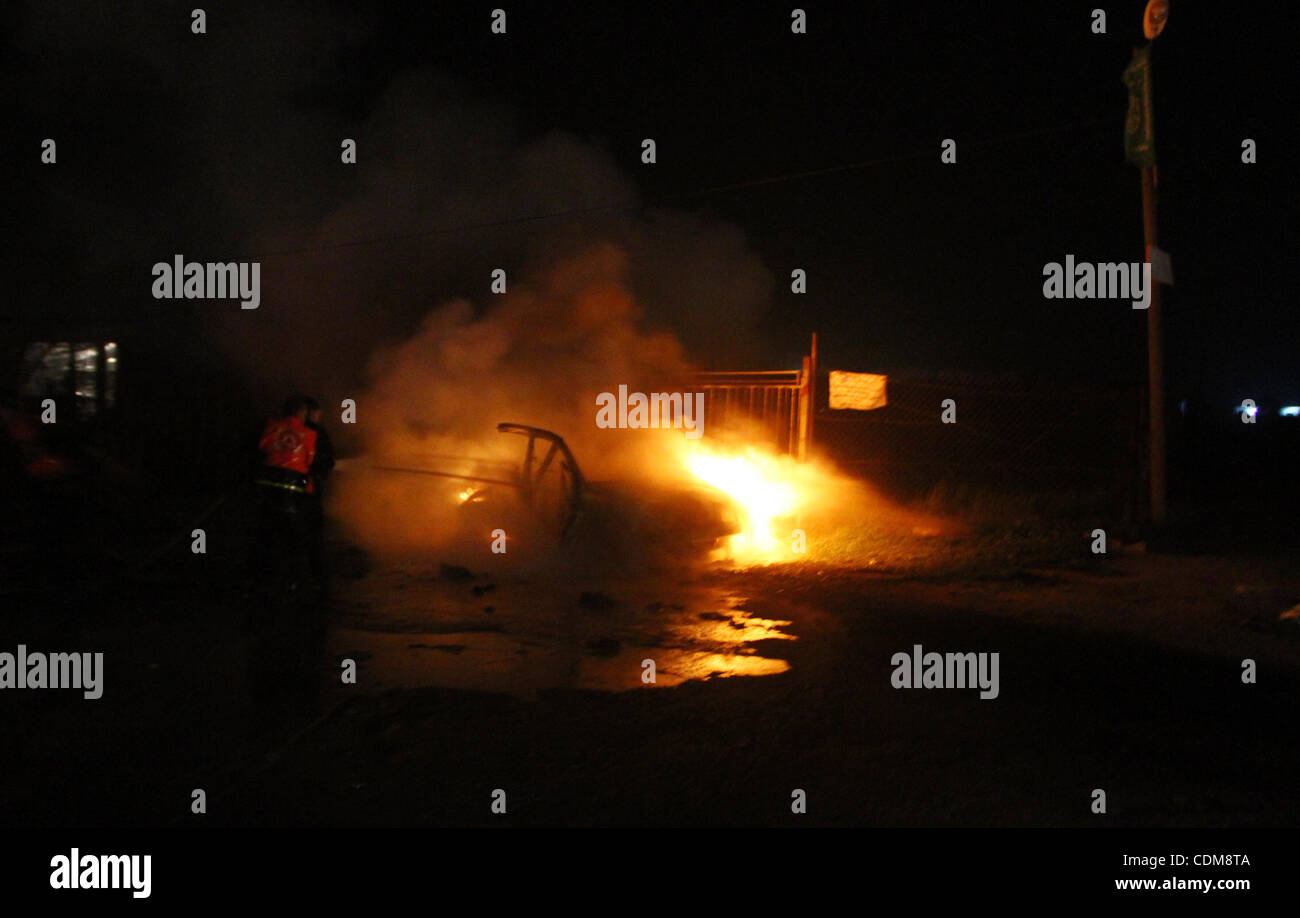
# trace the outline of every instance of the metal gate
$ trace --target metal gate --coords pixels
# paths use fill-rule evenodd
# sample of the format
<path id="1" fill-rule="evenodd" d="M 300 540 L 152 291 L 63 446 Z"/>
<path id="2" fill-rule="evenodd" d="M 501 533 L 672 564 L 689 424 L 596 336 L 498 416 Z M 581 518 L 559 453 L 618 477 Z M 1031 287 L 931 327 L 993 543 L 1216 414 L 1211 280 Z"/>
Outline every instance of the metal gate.
<path id="1" fill-rule="evenodd" d="M 695 375 L 694 383 L 698 391 L 704 391 L 705 436 L 744 428 L 746 432 L 760 437 L 773 449 L 806 460 L 811 445 L 813 412 L 813 383 L 816 371 L 816 337 L 814 333 L 810 355 L 804 357 L 802 369 L 796 370 L 702 372 Z"/>

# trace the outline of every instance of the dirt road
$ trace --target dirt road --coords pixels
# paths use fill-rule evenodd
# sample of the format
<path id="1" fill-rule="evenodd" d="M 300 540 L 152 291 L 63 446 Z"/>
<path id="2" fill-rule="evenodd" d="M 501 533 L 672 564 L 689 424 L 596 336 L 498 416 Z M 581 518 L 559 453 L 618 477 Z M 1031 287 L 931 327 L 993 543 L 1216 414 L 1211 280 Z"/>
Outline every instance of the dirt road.
<path id="1" fill-rule="evenodd" d="M 338 589 L 309 697 L 269 724 L 249 708 L 249 637 L 238 629 L 239 611 L 220 593 L 199 598 L 184 584 L 121 587 L 90 615 L 70 597 L 31 597 L 11 615 L 10 641 L 63 647 L 69 636 L 106 655 L 105 697 L 94 703 L 53 691 L 0 694 L 7 735 L 1 813 L 8 824 L 145 825 L 751 825 L 1294 825 L 1300 815 L 1300 732 L 1293 713 L 1300 680 L 1300 627 L 1277 616 L 1300 599 L 1300 583 L 1286 568 L 1256 560 L 1131 556 L 1092 571 L 1023 570 L 1007 576 L 916 576 L 808 568 L 702 571 L 680 578 L 467 577 L 433 567 L 376 568 Z M 920 644 L 926 651 L 998 653 L 1000 685 L 995 699 L 970 689 L 893 688 L 891 658 Z M 207 814 L 190 812 L 195 788 L 206 791 Z M 1094 788 L 1106 791 L 1107 814 L 1091 812 Z M 344 658 L 356 662 L 356 684 L 339 679 Z M 790 812 L 795 790 L 806 792 L 807 814 Z M 1258 666 L 1256 684 L 1241 681 L 1246 657 Z M 506 814 L 490 809 L 497 789 L 505 791 Z M 655 683 L 645 682 L 646 660 L 654 661 Z"/>

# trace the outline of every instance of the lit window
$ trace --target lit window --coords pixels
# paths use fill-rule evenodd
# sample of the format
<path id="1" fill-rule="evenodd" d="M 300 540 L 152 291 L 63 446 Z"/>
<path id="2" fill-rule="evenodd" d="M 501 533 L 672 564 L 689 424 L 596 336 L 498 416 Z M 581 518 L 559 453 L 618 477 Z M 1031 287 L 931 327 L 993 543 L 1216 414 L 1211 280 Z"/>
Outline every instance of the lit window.
<path id="1" fill-rule="evenodd" d="M 23 353 L 22 381 L 19 387 L 19 394 L 35 399 L 49 398 L 71 400 L 76 417 L 87 420 L 101 409 L 114 407 L 116 399 L 116 376 L 118 364 L 118 345 L 112 341 L 101 346 L 92 342 L 34 342 L 27 345 Z"/>

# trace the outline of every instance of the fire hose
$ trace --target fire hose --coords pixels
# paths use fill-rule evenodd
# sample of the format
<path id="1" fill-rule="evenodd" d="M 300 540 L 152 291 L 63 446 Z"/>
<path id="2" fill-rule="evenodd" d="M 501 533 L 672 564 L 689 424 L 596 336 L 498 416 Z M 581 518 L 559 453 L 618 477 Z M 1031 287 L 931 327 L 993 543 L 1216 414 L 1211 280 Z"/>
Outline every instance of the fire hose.
<path id="1" fill-rule="evenodd" d="M 104 554 L 114 561 L 135 570 L 142 569 L 191 536 L 193 529 L 208 518 L 227 501 L 235 491 L 231 490 L 219 495 L 210 504 L 176 535 L 168 539 L 153 549 L 134 559 L 128 556 L 119 554 L 110 550 L 105 550 Z"/>

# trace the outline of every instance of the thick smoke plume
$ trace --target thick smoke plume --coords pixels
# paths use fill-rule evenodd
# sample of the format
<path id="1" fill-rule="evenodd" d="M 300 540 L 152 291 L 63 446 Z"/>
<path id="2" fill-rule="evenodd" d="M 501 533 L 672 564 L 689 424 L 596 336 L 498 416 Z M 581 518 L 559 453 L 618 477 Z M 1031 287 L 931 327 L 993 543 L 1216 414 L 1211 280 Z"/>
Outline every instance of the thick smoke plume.
<path id="1" fill-rule="evenodd" d="M 336 160 L 308 203 L 262 220 L 247 246 L 263 263 L 262 307 L 254 312 L 224 314 L 217 337 L 270 391 L 304 387 L 336 403 L 369 381 L 363 371 L 375 350 L 429 331 L 425 317 L 454 300 L 465 300 L 461 318 L 497 308 L 499 297 L 489 292 L 494 270 L 505 270 L 510 292 L 547 274 L 554 267 L 604 244 L 618 248 L 624 260 L 616 280 L 607 266 L 600 273 L 637 303 L 643 328 L 671 331 L 699 362 L 726 366 L 755 358 L 753 326 L 772 294 L 773 278 L 735 226 L 661 208 L 647 208 L 621 164 L 637 162 L 559 130 L 535 137 L 521 136 L 508 112 L 474 97 L 446 78 L 426 73 L 405 76 L 384 92 L 363 124 L 348 132 L 357 142 L 358 165 L 339 165 L 337 140 L 320 157 Z M 576 317 L 567 312 L 549 321 Z M 322 168 L 307 168 L 309 179 Z"/>
<path id="2" fill-rule="evenodd" d="M 476 311 L 468 301 L 454 301 L 433 311 L 410 339 L 377 352 L 371 364 L 372 382 L 358 398 L 358 425 L 365 454 L 342 474 L 335 510 L 361 540 L 376 548 L 436 550 L 467 534 L 459 496 L 475 482 L 390 470 L 399 467 L 487 478 L 507 477 L 523 456 L 524 438 L 496 432 L 498 422 L 521 423 L 555 432 L 566 440 L 586 478 L 636 480 L 652 488 L 666 480 L 681 482 L 682 470 L 674 442 L 682 440 L 682 431 L 607 429 L 596 425 L 597 396 L 626 384 L 631 391 L 680 391 L 690 372 L 680 344 L 672 334 L 642 328 L 644 317 L 625 285 L 626 255 L 610 244 L 564 260 L 503 296 L 488 309 Z M 502 514 L 497 524 L 514 536 L 528 522 L 499 501 L 503 488 L 496 488 L 493 511 Z M 472 534 L 479 555 L 487 551 L 486 530 Z"/>

